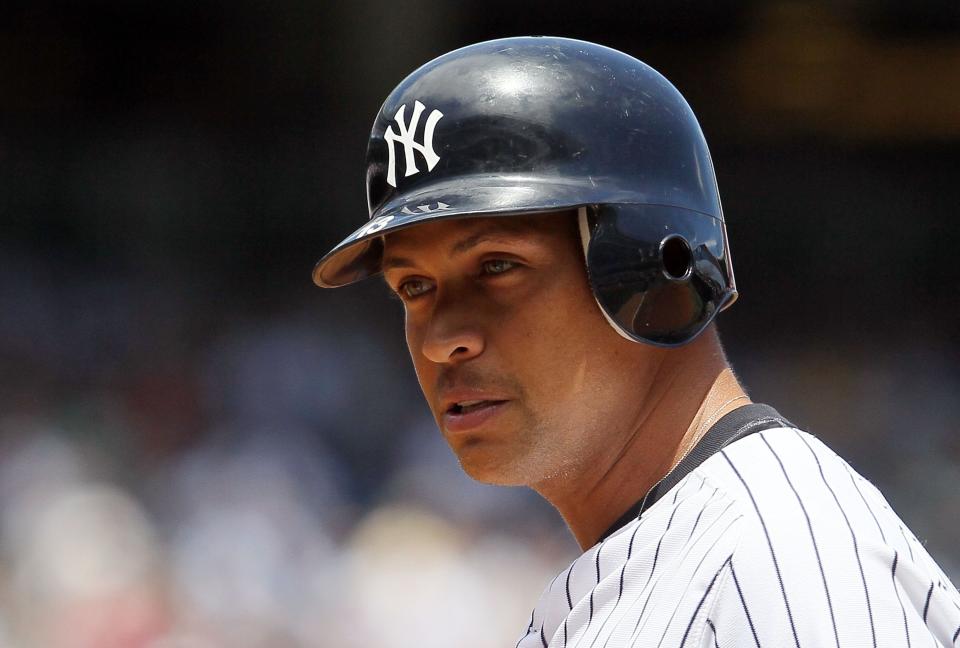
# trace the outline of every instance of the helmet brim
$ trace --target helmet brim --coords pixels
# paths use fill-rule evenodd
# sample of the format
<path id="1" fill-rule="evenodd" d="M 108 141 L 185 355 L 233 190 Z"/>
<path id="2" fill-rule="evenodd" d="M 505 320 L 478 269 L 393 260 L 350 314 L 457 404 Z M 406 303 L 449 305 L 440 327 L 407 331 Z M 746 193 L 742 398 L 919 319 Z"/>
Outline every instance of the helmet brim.
<path id="1" fill-rule="evenodd" d="M 570 209 L 586 204 L 644 202 L 645 197 L 634 191 L 623 191 L 589 178 L 573 181 L 566 178 L 488 177 L 460 178 L 432 184 L 403 195 L 402 199 L 386 203 L 371 214 L 370 220 L 348 236 L 317 262 L 312 275 L 315 285 L 327 288 L 344 286 L 378 274 L 381 268 L 383 236 L 424 222 L 446 219 L 488 216 L 512 216 Z"/>

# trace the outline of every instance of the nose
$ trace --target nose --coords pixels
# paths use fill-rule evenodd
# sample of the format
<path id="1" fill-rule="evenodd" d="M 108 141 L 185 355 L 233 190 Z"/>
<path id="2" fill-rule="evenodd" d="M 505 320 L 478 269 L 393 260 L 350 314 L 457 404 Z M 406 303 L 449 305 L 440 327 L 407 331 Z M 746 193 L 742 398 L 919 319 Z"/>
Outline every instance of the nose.
<path id="1" fill-rule="evenodd" d="M 481 354 L 484 350 L 485 340 L 476 311 L 470 307 L 468 300 L 453 295 L 437 301 L 431 318 L 426 329 L 422 344 L 423 355 L 432 362 L 441 364 L 464 362 Z"/>

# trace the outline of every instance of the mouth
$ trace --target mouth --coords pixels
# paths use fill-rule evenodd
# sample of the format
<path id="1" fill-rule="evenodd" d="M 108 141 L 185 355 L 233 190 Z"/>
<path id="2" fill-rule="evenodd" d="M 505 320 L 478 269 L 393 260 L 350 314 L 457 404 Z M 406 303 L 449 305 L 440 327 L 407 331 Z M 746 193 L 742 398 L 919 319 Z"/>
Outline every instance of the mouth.
<path id="1" fill-rule="evenodd" d="M 458 414 L 467 414 L 492 405 L 507 402 L 502 400 L 470 400 L 456 403 L 453 404 L 448 408 L 447 413 Z"/>
<path id="2" fill-rule="evenodd" d="M 444 413 L 443 418 L 444 426 L 450 433 L 466 431 L 478 427 L 499 413 L 509 401 L 505 400 L 466 400 L 451 404 Z"/>

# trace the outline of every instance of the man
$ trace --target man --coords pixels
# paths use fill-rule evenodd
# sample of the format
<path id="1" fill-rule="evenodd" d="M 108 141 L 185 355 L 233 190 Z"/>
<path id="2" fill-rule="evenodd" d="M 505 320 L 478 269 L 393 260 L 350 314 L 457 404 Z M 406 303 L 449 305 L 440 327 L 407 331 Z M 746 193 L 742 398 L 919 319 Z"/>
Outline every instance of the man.
<path id="1" fill-rule="evenodd" d="M 328 288 L 380 273 L 405 306 L 407 342 L 426 401 L 467 474 L 485 482 L 533 487 L 559 510 L 585 553 L 546 588 L 517 646 L 954 646 L 960 634 L 960 595 L 873 487 L 815 438 L 795 428 L 769 406 L 753 404 L 727 365 L 712 320 L 736 299 L 736 289 L 712 163 L 697 121 L 679 92 L 653 69 L 622 53 L 589 43 L 557 38 L 511 38 L 469 46 L 431 61 L 404 80 L 387 99 L 377 117 L 369 143 L 367 185 L 371 220 L 317 263 L 313 280 Z"/>

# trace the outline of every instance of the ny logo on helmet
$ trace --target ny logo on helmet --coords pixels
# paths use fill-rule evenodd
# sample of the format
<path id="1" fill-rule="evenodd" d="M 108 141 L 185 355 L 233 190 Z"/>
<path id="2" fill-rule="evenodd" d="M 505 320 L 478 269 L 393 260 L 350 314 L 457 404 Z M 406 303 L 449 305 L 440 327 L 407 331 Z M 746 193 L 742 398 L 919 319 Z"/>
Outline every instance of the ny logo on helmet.
<path id="1" fill-rule="evenodd" d="M 393 187 L 397 188 L 396 175 L 396 165 L 395 142 L 403 144 L 405 157 L 405 177 L 411 176 L 419 172 L 414 155 L 414 151 L 419 151 L 427 162 L 427 171 L 432 171 L 440 159 L 433 148 L 433 134 L 437 123 L 444 115 L 437 109 L 431 111 L 426 121 L 423 133 L 423 143 L 416 142 L 415 135 L 420 119 L 425 107 L 418 99 L 414 105 L 413 113 L 409 123 L 405 123 L 405 114 L 406 104 L 402 105 L 397 111 L 394 117 L 399 131 L 399 135 L 394 131 L 392 125 L 387 127 L 384 137 L 388 144 L 388 164 L 387 183 Z"/>

